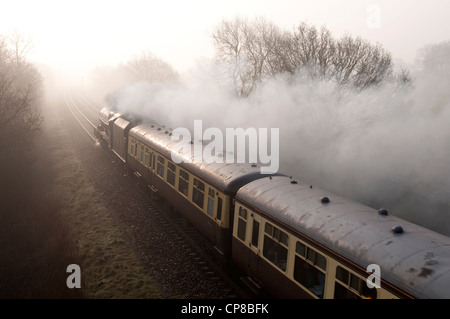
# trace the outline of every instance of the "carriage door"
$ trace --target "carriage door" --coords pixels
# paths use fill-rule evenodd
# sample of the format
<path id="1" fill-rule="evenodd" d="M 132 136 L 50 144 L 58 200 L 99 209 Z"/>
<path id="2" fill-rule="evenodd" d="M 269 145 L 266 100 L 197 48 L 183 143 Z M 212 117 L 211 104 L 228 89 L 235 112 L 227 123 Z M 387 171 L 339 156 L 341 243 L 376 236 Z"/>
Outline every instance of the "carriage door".
<path id="1" fill-rule="evenodd" d="M 257 280 L 259 276 L 258 272 L 258 268 L 260 260 L 260 256 L 262 252 L 262 244 L 261 237 L 262 223 L 261 216 L 251 212 L 249 218 L 250 229 L 249 248 L 249 274 Z"/>

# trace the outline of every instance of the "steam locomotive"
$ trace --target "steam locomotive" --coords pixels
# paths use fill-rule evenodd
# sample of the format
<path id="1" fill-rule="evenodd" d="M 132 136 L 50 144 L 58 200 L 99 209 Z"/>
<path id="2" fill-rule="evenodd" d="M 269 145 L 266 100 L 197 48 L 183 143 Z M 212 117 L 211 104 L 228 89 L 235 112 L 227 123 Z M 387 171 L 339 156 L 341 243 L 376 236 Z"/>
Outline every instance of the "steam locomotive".
<path id="1" fill-rule="evenodd" d="M 150 192 L 157 193 L 164 198 L 204 235 L 217 255 L 237 266 L 254 286 L 263 289 L 276 298 L 357 299 L 450 298 L 450 238 L 389 214 L 386 209 L 377 210 L 306 184 L 281 174 L 264 175 L 256 164 L 236 163 L 198 163 L 194 161 L 177 163 L 172 160 L 171 154 L 176 142 L 171 137 L 171 130 L 155 122 L 138 120 L 104 107 L 99 114 L 95 134 L 99 141 L 118 157 L 126 167 L 142 180 Z"/>

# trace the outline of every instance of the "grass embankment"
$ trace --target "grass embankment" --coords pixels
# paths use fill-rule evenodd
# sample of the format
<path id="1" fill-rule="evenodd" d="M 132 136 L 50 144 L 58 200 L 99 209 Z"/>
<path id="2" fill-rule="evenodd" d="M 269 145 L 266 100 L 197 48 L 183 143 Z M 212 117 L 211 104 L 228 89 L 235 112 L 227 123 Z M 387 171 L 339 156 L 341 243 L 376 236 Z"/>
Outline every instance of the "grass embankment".
<path id="1" fill-rule="evenodd" d="M 46 130 L 41 142 L 41 153 L 37 162 L 38 177 L 34 180 L 32 189 L 28 192 L 10 189 L 15 199 L 4 200 L 9 206 L 2 207 L 0 217 L 0 297 L 5 298 L 161 298 L 159 290 L 148 274 L 133 250 L 122 237 L 122 233 L 108 210 L 102 198 L 92 184 L 73 146 L 68 132 L 62 125 L 55 108 L 49 108 L 46 112 Z M 66 271 L 68 264 L 79 264 L 81 271 L 81 289 L 69 289 L 66 285 L 66 280 L 69 275 Z"/>

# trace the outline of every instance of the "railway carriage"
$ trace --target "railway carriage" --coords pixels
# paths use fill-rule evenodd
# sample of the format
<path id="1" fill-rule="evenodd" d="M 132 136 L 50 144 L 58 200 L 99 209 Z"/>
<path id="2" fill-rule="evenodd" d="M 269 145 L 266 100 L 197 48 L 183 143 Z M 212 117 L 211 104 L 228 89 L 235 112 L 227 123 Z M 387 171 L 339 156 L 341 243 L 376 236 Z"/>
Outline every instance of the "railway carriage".
<path id="1" fill-rule="evenodd" d="M 160 194 L 208 239 L 220 256 L 226 257 L 230 256 L 231 230 L 233 218 L 232 201 L 238 189 L 243 185 L 253 180 L 267 176 L 260 173 L 260 168 L 255 165 L 234 163 L 196 163 L 193 157 L 188 156 L 186 161 L 176 164 L 172 159 L 171 153 L 173 148 L 178 141 L 171 139 L 171 132 L 164 127 L 147 123 L 132 128 L 129 133 L 128 165 L 138 176 L 144 180 L 149 189 Z"/>
<path id="2" fill-rule="evenodd" d="M 338 196 L 328 197 L 326 192 L 283 176 L 276 176 L 257 180 L 243 186 L 236 195 L 235 216 L 232 243 L 232 257 L 234 262 L 276 296 L 284 298 L 410 298 L 450 298 L 450 238 L 388 214 L 386 210 L 379 211 Z M 365 281 L 371 273 L 366 272 L 367 267 L 373 264 L 379 264 L 381 289 L 368 288 Z"/>
<path id="3" fill-rule="evenodd" d="M 229 257 L 232 262 L 248 275 L 251 281 L 276 297 L 289 298 L 450 298 L 450 238 L 390 215 L 386 210 L 377 210 L 338 196 L 330 196 L 324 191 L 294 180 L 281 174 L 264 175 L 256 165 L 212 161 L 197 163 L 191 157 L 178 164 L 172 160 L 172 151 L 177 141 L 171 140 L 171 130 L 152 122 L 142 123 L 104 107 L 99 114 L 99 124 L 94 133 L 124 163 L 126 168 L 137 176 L 151 192 L 160 194 L 208 239 L 215 251 L 227 261 Z M 379 267 L 381 288 L 368 288 L 365 280 L 372 275 L 366 268 L 374 263 Z"/>

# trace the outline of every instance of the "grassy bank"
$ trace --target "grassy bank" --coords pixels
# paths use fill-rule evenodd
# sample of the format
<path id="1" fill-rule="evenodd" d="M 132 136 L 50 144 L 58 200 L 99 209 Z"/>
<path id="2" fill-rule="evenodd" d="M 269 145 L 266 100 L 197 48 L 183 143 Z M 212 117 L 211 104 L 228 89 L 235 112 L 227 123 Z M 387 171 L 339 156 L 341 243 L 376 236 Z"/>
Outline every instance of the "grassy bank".
<path id="1" fill-rule="evenodd" d="M 9 188 L 9 199 L 3 191 L 0 227 L 0 297 L 5 298 L 161 298 L 158 287 L 147 274 L 138 257 L 124 239 L 118 226 L 107 209 L 103 199 L 94 188 L 72 143 L 68 132 L 61 123 L 55 104 L 45 109 L 46 129 L 39 142 L 41 151 L 35 164 L 35 175 L 26 184 L 22 183 L 17 189 Z M 81 289 L 68 289 L 65 281 L 69 275 L 66 271 L 68 264 L 79 264 L 81 271 Z M 29 189 L 23 190 L 25 184 Z"/>

